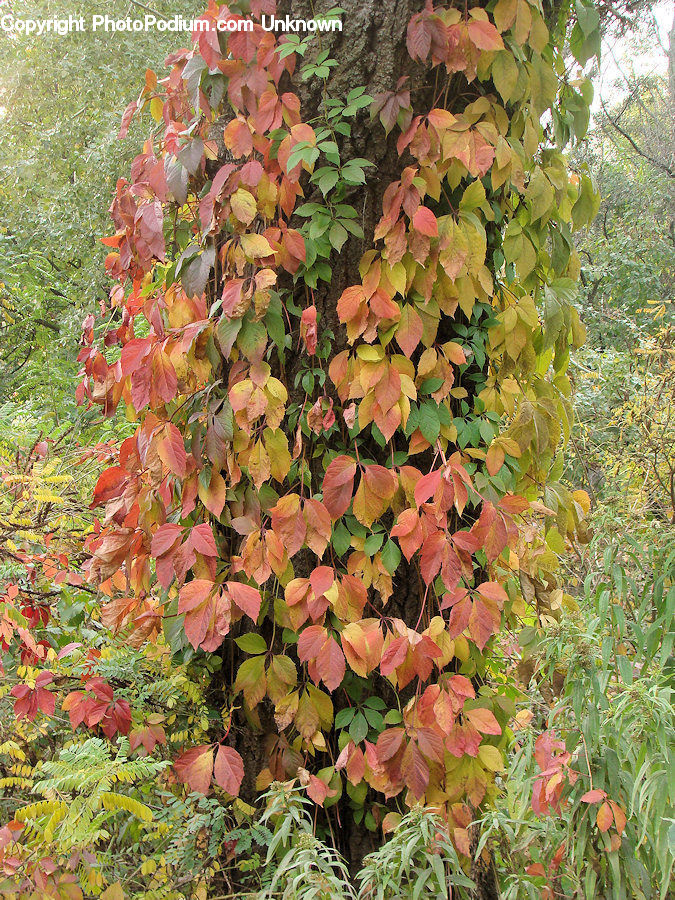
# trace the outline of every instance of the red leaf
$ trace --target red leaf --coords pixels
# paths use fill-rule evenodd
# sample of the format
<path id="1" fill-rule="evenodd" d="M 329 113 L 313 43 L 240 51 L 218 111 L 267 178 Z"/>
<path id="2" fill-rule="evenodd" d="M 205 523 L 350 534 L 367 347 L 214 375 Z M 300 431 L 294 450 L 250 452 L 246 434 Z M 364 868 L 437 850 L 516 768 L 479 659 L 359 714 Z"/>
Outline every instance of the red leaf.
<path id="1" fill-rule="evenodd" d="M 425 792 L 429 783 L 429 767 L 427 762 L 414 741 L 410 741 L 405 751 L 401 760 L 401 773 L 407 786 L 409 787 L 415 798 L 419 800 Z"/>
<path id="2" fill-rule="evenodd" d="M 422 319 L 412 305 L 408 304 L 402 308 L 401 317 L 396 332 L 396 340 L 404 354 L 408 357 L 410 357 L 422 338 L 424 328 Z"/>
<path id="3" fill-rule="evenodd" d="M 430 209 L 423 205 L 418 208 L 413 217 L 412 223 L 415 230 L 420 233 L 430 237 L 438 237 L 438 226 L 436 218 Z"/>
<path id="4" fill-rule="evenodd" d="M 117 466 L 106 469 L 101 473 L 95 487 L 93 497 L 92 508 L 113 498 L 120 496 L 129 478 L 129 473 L 121 467 Z"/>
<path id="5" fill-rule="evenodd" d="M 118 140 L 122 140 L 127 136 L 131 121 L 138 105 L 136 101 L 132 101 L 126 108 L 122 116 L 120 128 L 118 135 Z"/>
<path id="6" fill-rule="evenodd" d="M 595 803 L 605 799 L 607 795 L 605 791 L 600 789 L 594 789 L 587 792 L 580 798 L 582 802 L 590 803 Z"/>
<path id="7" fill-rule="evenodd" d="M 385 677 L 393 673 L 404 661 L 407 655 L 409 645 L 406 637 L 401 636 L 393 640 L 389 645 L 382 656 L 380 664 L 380 672 Z"/>
<path id="8" fill-rule="evenodd" d="M 478 20 L 468 22 L 468 31 L 471 42 L 480 50 L 490 51 L 491 50 L 499 50 L 504 48 L 503 41 L 495 26 L 490 22 Z"/>
<path id="9" fill-rule="evenodd" d="M 302 547 L 307 534 L 307 522 L 301 511 L 299 495 L 295 494 L 290 494 L 281 498 L 271 510 L 272 528 L 275 533 L 282 541 L 289 558 L 296 554 Z"/>
<path id="10" fill-rule="evenodd" d="M 390 728 L 380 733 L 377 742 L 376 749 L 377 759 L 381 762 L 385 762 L 394 757 L 399 750 L 405 736 L 405 732 L 403 728 Z"/>
<path id="11" fill-rule="evenodd" d="M 172 523 L 168 523 L 159 527 L 152 537 L 151 550 L 152 556 L 156 558 L 162 556 L 175 548 L 182 535 L 182 530 L 181 526 Z"/>
<path id="12" fill-rule="evenodd" d="M 356 463 L 354 459 L 343 454 L 334 458 L 327 468 L 323 483 L 323 502 L 332 519 L 337 519 L 345 513 L 351 501 L 353 493 L 353 484 L 356 471 Z"/>
<path id="13" fill-rule="evenodd" d="M 439 530 L 429 535 L 423 543 L 420 558 L 420 569 L 424 580 L 427 585 L 431 583 L 439 572 L 443 561 L 443 556 L 447 543 L 445 532 Z"/>
<path id="14" fill-rule="evenodd" d="M 304 629 L 300 635 L 298 640 L 297 647 L 298 657 L 301 663 L 316 659 L 327 637 L 326 629 L 319 625 L 313 625 Z"/>
<path id="15" fill-rule="evenodd" d="M 209 557 L 217 557 L 218 554 L 212 529 L 208 523 L 203 523 L 190 529 L 189 541 L 192 547 L 196 552 Z"/>
<path id="16" fill-rule="evenodd" d="M 418 507 L 429 500 L 436 492 L 440 484 L 442 475 L 441 470 L 435 470 L 421 477 L 417 482 L 414 494 L 416 503 Z"/>
<path id="17" fill-rule="evenodd" d="M 499 626 L 500 622 L 495 619 L 486 604 L 479 600 L 475 600 L 472 605 L 468 626 L 470 635 L 482 652 L 487 642 Z"/>
<path id="18" fill-rule="evenodd" d="M 328 796 L 334 796 L 336 791 L 330 788 L 325 782 L 314 775 L 309 774 L 309 782 L 306 789 L 308 795 L 317 805 L 322 806 Z"/>
<path id="19" fill-rule="evenodd" d="M 333 568 L 329 566 L 318 566 L 312 572 L 309 577 L 310 584 L 316 597 L 322 597 L 331 587 L 335 579 L 335 573 Z"/>
<path id="20" fill-rule="evenodd" d="M 431 51 L 432 61 L 436 62 L 444 59 L 447 54 L 447 34 L 446 27 L 441 17 L 434 13 L 430 2 L 424 10 L 412 16 L 408 25 L 406 42 L 408 51 L 412 59 L 425 61 Z"/>
<path id="21" fill-rule="evenodd" d="M 327 639 L 316 658 L 316 668 L 327 688 L 331 691 L 337 690 L 344 678 L 346 667 L 345 657 L 339 645 L 332 636 Z"/>
<path id="22" fill-rule="evenodd" d="M 165 403 L 169 403 L 176 396 L 177 390 L 177 377 L 172 363 L 166 354 L 160 351 L 157 351 L 153 354 L 151 367 L 153 388 L 157 395 L 157 397 Z"/>
<path id="23" fill-rule="evenodd" d="M 477 589 L 480 594 L 489 599 L 494 601 L 501 606 L 504 603 L 508 601 L 508 597 L 503 587 L 498 582 L 486 582 L 479 585 Z"/>
<path id="24" fill-rule="evenodd" d="M 259 616 L 262 600 L 260 592 L 251 586 L 237 582 L 231 581 L 226 583 L 225 586 L 229 595 L 237 607 L 245 613 L 256 623 Z"/>
<path id="25" fill-rule="evenodd" d="M 207 634 L 212 617 L 213 611 L 212 596 L 216 586 L 213 582 L 203 579 L 196 579 L 182 586 L 179 597 L 178 612 L 185 615 L 184 624 L 184 629 L 189 641 L 195 649 L 200 646 Z"/>
<path id="26" fill-rule="evenodd" d="M 625 812 L 617 803 L 612 800 L 609 801 L 614 815 L 615 828 L 620 836 L 623 832 L 627 821 Z"/>
<path id="27" fill-rule="evenodd" d="M 187 784 L 191 790 L 204 794 L 208 793 L 213 769 L 213 747 L 209 745 L 200 745 L 189 750 L 178 758 L 174 763 L 174 769 L 180 781 Z"/>
<path id="28" fill-rule="evenodd" d="M 187 470 L 187 456 L 182 435 L 175 425 L 168 423 L 165 427 L 164 431 L 157 444 L 157 451 L 160 458 L 170 471 L 182 478 L 185 477 Z"/>
<path id="29" fill-rule="evenodd" d="M 220 745 L 217 752 L 213 773 L 216 783 L 232 796 L 238 796 L 241 785 L 244 775 L 244 768 L 243 761 L 239 753 L 233 748 L 224 745 Z"/>

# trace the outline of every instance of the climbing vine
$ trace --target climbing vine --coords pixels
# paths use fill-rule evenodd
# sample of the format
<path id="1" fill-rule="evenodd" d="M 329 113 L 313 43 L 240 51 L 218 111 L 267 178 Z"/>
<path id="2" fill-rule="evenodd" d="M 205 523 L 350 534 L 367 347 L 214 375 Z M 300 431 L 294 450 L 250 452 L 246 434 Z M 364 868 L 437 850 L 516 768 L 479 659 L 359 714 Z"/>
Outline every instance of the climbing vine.
<path id="1" fill-rule="evenodd" d="M 309 766 L 307 790 L 320 805 L 336 796 L 342 776 L 356 790 L 364 781 L 377 796 L 480 805 L 498 770 L 508 703 L 489 683 L 476 690 L 503 624 L 523 613 L 535 583 L 544 607 L 555 591 L 555 558 L 582 520 L 588 500 L 561 487 L 559 445 L 570 427 L 568 352 L 584 338 L 575 311 L 567 304 L 579 266 L 570 231 L 589 222 L 597 203 L 588 175 L 570 177 L 558 145 L 581 133 L 587 121 L 588 84 L 564 79 L 564 60 L 536 4 L 500 0 L 491 12 L 424 7 L 407 25 L 410 57 L 443 73 L 431 109 L 414 109 L 404 83 L 372 100 L 357 88 L 343 102 L 327 93 L 331 61 L 325 52 L 302 64 L 309 41 L 282 42 L 261 29 L 219 37 L 217 22 L 236 14 L 212 2 L 196 48 L 170 57 L 171 73 L 161 82 L 149 71 L 141 98 L 126 111 L 123 127 L 147 105 L 159 128 L 118 187 L 111 211 L 117 232 L 107 239 L 113 321 L 104 343 L 122 349 L 119 357 L 101 349 L 92 320 L 85 329 L 81 396 L 113 413 L 120 403 L 139 425 L 95 487 L 94 502 L 106 511 L 90 541 L 90 577 L 99 580 L 120 625 L 162 632 L 176 615 L 184 627 L 172 631 L 173 648 L 217 652 L 225 642 L 238 645 L 236 679 L 224 689 L 232 711 L 241 703 L 253 723 L 269 700 L 278 731 L 267 768 L 254 774 L 258 787 Z M 339 141 L 366 103 L 388 133 L 397 127 L 402 176 L 385 191 L 381 218 L 359 268 L 361 279 L 337 297 L 336 314 L 349 346 L 335 353 L 336 334 L 320 320 L 311 292 L 330 279 L 330 260 L 350 234 L 362 237 L 357 208 L 345 200 L 366 180 L 367 160 L 342 158 Z M 211 779 L 237 795 L 245 771 L 240 755 L 224 734 L 219 744 L 190 748 L 176 767 L 194 789 L 207 790 Z M 326 80 L 320 121 L 304 122 L 299 94 L 284 88 L 299 66 L 301 78 Z M 387 613 L 401 567 L 419 577 L 411 621 Z M 459 109 L 448 93 L 457 72 L 479 97 Z M 288 353 L 304 354 L 292 385 L 286 375 Z"/>

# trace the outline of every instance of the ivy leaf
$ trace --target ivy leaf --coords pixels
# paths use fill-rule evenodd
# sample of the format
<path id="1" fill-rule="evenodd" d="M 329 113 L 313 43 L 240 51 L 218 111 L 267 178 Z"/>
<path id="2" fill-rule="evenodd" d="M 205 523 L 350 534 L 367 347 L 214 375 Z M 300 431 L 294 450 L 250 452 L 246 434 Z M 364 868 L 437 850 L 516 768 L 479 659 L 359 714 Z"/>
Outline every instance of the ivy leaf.
<path id="1" fill-rule="evenodd" d="M 213 745 L 201 745 L 192 748 L 178 758 L 174 763 L 174 769 L 179 780 L 189 786 L 192 791 L 207 794 L 210 786 L 213 769 Z"/>
<path id="2" fill-rule="evenodd" d="M 614 819 L 611 806 L 607 801 L 602 803 L 597 812 L 596 821 L 597 825 L 601 832 L 606 832 L 612 824 Z"/>
<path id="3" fill-rule="evenodd" d="M 241 242 L 242 248 L 248 259 L 255 259 L 264 258 L 271 255 L 273 251 L 268 241 L 263 235 L 255 233 L 241 235 Z"/>
<path id="4" fill-rule="evenodd" d="M 241 665 L 238 670 L 234 686 L 235 693 L 242 691 L 247 705 L 251 708 L 255 707 L 263 698 L 266 692 L 265 658 L 262 654 L 245 660 Z"/>
<path id="5" fill-rule="evenodd" d="M 209 247 L 194 257 L 181 271 L 181 281 L 186 294 L 190 297 L 199 297 L 203 294 L 211 271 L 215 261 L 215 247 Z"/>
<path id="6" fill-rule="evenodd" d="M 499 33 L 495 27 L 491 22 L 480 20 L 469 21 L 467 28 L 470 40 L 479 50 L 488 51 L 504 49 L 504 43 Z"/>
<path id="7" fill-rule="evenodd" d="M 185 615 L 184 624 L 185 634 L 192 645 L 195 649 L 203 644 L 213 623 L 215 602 L 214 597 L 215 586 L 213 582 L 205 579 L 195 579 L 182 587 L 179 596 L 178 612 Z"/>
<path id="8" fill-rule="evenodd" d="M 323 645 L 316 659 L 316 667 L 317 671 L 327 688 L 331 691 L 336 690 L 343 681 L 346 669 L 346 664 L 343 652 L 336 640 L 331 635 Z"/>
<path id="9" fill-rule="evenodd" d="M 590 804 L 598 802 L 605 799 L 607 795 L 605 791 L 600 789 L 592 789 L 587 792 L 580 798 L 581 802 L 589 803 Z"/>
<path id="10" fill-rule="evenodd" d="M 352 535 L 351 534 L 343 522 L 339 522 L 334 526 L 333 530 L 331 542 L 336 554 L 339 556 L 346 554 L 351 544 Z"/>
<path id="11" fill-rule="evenodd" d="M 216 783 L 232 796 L 238 796 L 241 785 L 244 775 L 244 766 L 243 761 L 240 755 L 235 749 L 224 745 L 218 747 L 213 773 Z"/>
<path id="12" fill-rule="evenodd" d="M 228 594 L 237 607 L 249 616 L 255 623 L 258 619 L 262 602 L 260 591 L 253 587 L 240 582 L 228 581 L 225 585 Z"/>
<path id="13" fill-rule="evenodd" d="M 389 539 L 381 551 L 381 560 L 387 571 L 392 575 L 396 572 L 401 559 L 401 551 L 395 542 Z"/>
<path id="14" fill-rule="evenodd" d="M 359 711 L 352 720 L 349 726 L 349 734 L 355 744 L 358 744 L 366 738 L 369 730 L 369 725 L 364 715 Z"/>
<path id="15" fill-rule="evenodd" d="M 300 497 L 296 494 L 289 494 L 280 499 L 271 510 L 273 532 L 283 541 L 287 553 L 290 558 L 296 554 L 304 544 L 307 533 L 307 523 L 300 506 Z"/>
<path id="16" fill-rule="evenodd" d="M 412 220 L 413 228 L 421 234 L 431 237 L 438 237 L 438 224 L 436 218 L 431 210 L 427 207 L 422 205 L 417 210 L 414 215 Z"/>
<path id="17" fill-rule="evenodd" d="M 503 446 L 496 441 L 493 441 L 488 450 L 486 457 L 486 465 L 488 472 L 491 476 L 495 476 L 499 472 L 503 465 L 505 460 L 505 454 Z"/>
<path id="18" fill-rule="evenodd" d="M 257 205 L 254 196 L 248 191 L 240 187 L 230 198 L 230 204 L 233 213 L 240 222 L 247 226 L 251 224 L 257 213 Z"/>
<path id="19" fill-rule="evenodd" d="M 405 304 L 401 311 L 401 316 L 395 334 L 396 340 L 404 354 L 408 357 L 410 357 L 422 338 L 424 329 L 422 319 L 411 304 Z"/>
<path id="20" fill-rule="evenodd" d="M 416 742 L 411 740 L 405 750 L 401 760 L 401 774 L 405 782 L 417 800 L 423 796 L 429 784 L 429 767 Z"/>
<path id="21" fill-rule="evenodd" d="M 171 423 L 167 423 L 164 427 L 162 434 L 157 443 L 157 452 L 160 458 L 170 471 L 182 478 L 187 474 L 187 456 L 182 435 L 176 426 Z"/>
<path id="22" fill-rule="evenodd" d="M 484 708 L 479 707 L 471 710 L 464 710 L 464 714 L 472 725 L 480 732 L 484 734 L 497 735 L 501 735 L 502 729 L 494 715 L 491 711 Z"/>
<path id="23" fill-rule="evenodd" d="M 366 465 L 363 470 L 362 478 L 354 498 L 353 512 L 356 519 L 363 525 L 369 528 L 385 512 L 394 496 L 398 485 L 398 479 L 392 470 L 380 465 Z"/>
<path id="24" fill-rule="evenodd" d="M 262 635 L 252 632 L 240 636 L 235 639 L 235 643 L 245 652 L 254 655 L 266 653 L 268 648 L 265 640 Z"/>
<path id="25" fill-rule="evenodd" d="M 354 459 L 345 455 L 341 455 L 334 458 L 327 468 L 323 483 L 323 502 L 333 521 L 339 518 L 347 511 L 352 499 L 354 478 L 356 471 L 356 463 Z"/>
<path id="26" fill-rule="evenodd" d="M 425 401 L 419 408 L 419 429 L 426 440 L 433 446 L 440 435 L 440 420 L 437 405 Z"/>

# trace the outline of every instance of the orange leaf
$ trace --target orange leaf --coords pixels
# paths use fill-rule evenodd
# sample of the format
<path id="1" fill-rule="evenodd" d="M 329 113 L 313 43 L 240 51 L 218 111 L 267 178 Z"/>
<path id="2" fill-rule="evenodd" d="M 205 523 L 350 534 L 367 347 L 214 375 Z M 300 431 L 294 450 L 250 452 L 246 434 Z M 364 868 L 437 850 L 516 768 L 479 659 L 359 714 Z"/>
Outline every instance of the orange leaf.
<path id="1" fill-rule="evenodd" d="M 615 828 L 620 836 L 623 832 L 626 824 L 626 815 L 623 809 L 614 801 L 610 800 L 609 802 L 614 815 Z"/>
<path id="2" fill-rule="evenodd" d="M 169 470 L 180 477 L 185 477 L 187 470 L 187 456 L 182 435 L 175 425 L 168 423 L 164 428 L 163 432 L 157 443 L 157 452 L 160 458 Z"/>
<path id="3" fill-rule="evenodd" d="M 599 807 L 596 818 L 596 822 L 601 832 L 606 832 L 610 827 L 614 819 L 612 809 L 609 803 L 606 801 Z"/>
<path id="4" fill-rule="evenodd" d="M 290 494 L 281 498 L 271 510 L 272 520 L 272 527 L 277 536 L 282 540 L 289 558 L 296 554 L 301 548 L 305 540 L 307 529 L 307 525 L 300 508 L 300 497 L 296 494 Z"/>
<path id="5" fill-rule="evenodd" d="M 262 602 L 260 591 L 253 587 L 239 582 L 229 581 L 225 585 L 228 594 L 237 607 L 249 616 L 255 623 L 258 619 Z"/>
<path id="6" fill-rule="evenodd" d="M 495 27 L 492 23 L 480 20 L 475 20 L 468 23 L 468 31 L 471 42 L 480 50 L 488 51 L 493 50 L 499 50 L 504 48 L 503 40 Z"/>
<path id="7" fill-rule="evenodd" d="M 407 786 L 409 787 L 415 798 L 419 800 L 425 792 L 429 783 L 429 767 L 427 762 L 414 741 L 410 741 L 401 759 L 401 773 Z"/>
<path id="8" fill-rule="evenodd" d="M 422 338 L 423 332 L 423 323 L 421 318 L 417 312 L 411 304 L 405 304 L 401 311 L 401 315 L 396 332 L 396 340 L 404 354 L 408 357 L 410 357 Z"/>
<path id="9" fill-rule="evenodd" d="M 599 789 L 594 789 L 587 792 L 580 798 L 582 802 L 591 803 L 595 803 L 606 798 L 606 791 Z"/>
<path id="10" fill-rule="evenodd" d="M 486 464 L 488 472 L 491 476 L 495 476 L 499 472 L 503 465 L 505 460 L 505 455 L 503 447 L 499 444 L 493 441 L 493 442 L 488 450 L 486 458 Z"/>
<path id="11" fill-rule="evenodd" d="M 480 732 L 484 734 L 500 735 L 502 730 L 493 713 L 487 709 L 481 707 L 469 710 L 464 709 L 464 714 L 472 725 Z"/>

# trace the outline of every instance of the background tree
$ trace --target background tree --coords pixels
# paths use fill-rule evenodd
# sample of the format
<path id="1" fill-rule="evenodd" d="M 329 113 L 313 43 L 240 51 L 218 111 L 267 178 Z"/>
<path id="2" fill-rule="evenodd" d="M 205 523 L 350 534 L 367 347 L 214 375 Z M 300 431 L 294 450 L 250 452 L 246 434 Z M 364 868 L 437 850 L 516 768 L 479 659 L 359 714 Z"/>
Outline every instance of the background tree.
<path id="1" fill-rule="evenodd" d="M 0 215 L 3 221 L 0 242 L 0 368 L 0 401 L 3 418 L 11 420 L 19 415 L 15 431 L 46 415 L 43 427 L 50 427 L 50 420 L 67 425 L 80 418 L 73 404 L 74 355 L 83 312 L 105 298 L 105 278 L 98 236 L 106 230 L 108 200 L 120 172 L 129 165 L 134 152 L 131 144 L 117 141 L 120 112 L 138 89 L 138 80 L 147 66 L 160 66 L 176 37 L 157 31 L 109 34 L 89 30 L 64 36 L 49 34 L 38 39 L 18 33 L 0 32 L 0 58 L 5 75 L 0 86 Z M 102 14 L 117 18 L 144 12 L 123 2 L 89 4 L 85 13 L 77 3 L 47 0 L 31 3 L 12 2 L 11 13 L 16 19 L 61 17 Z M 160 16 L 174 14 L 162 0 L 154 6 Z M 182 4 L 185 17 L 197 11 L 198 4 Z"/>

